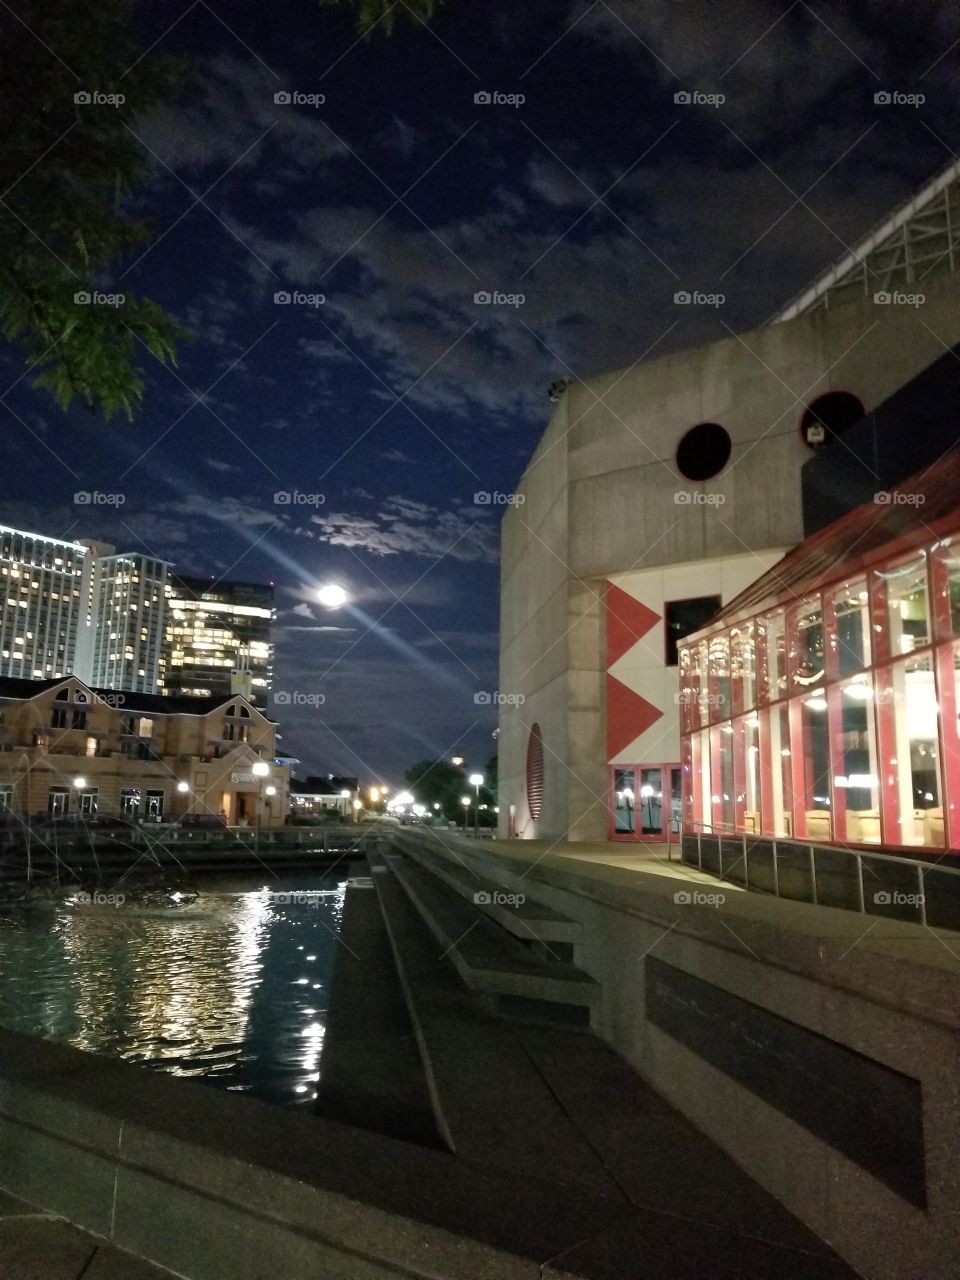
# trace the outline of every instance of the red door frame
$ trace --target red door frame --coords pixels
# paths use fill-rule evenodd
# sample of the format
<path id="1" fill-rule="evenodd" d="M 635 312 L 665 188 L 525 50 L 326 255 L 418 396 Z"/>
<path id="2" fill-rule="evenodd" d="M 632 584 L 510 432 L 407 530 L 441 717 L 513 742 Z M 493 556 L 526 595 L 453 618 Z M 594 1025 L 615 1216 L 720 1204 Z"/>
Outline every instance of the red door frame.
<path id="1" fill-rule="evenodd" d="M 682 787 L 682 771 L 680 762 L 659 763 L 646 762 L 642 764 L 627 763 L 610 766 L 610 779 L 608 813 L 608 836 L 610 840 L 647 843 L 662 843 L 666 841 L 668 828 L 672 818 L 672 769 L 680 774 Z M 661 807 L 661 831 L 656 834 L 642 834 L 639 829 L 639 797 L 640 777 L 642 770 L 659 769 L 661 774 L 662 802 Z M 634 819 L 635 829 L 633 833 L 617 832 L 615 828 L 615 773 L 621 770 L 633 770 L 635 793 Z"/>

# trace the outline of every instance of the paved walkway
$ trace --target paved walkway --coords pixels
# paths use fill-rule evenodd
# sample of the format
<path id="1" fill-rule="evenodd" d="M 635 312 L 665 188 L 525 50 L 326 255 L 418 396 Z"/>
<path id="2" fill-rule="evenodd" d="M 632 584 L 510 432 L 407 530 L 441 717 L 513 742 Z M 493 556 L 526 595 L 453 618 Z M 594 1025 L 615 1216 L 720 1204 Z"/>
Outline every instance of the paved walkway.
<path id="1" fill-rule="evenodd" d="M 157 1268 L 120 1250 L 53 1215 L 42 1211 L 0 1191 L 0 1280 L 142 1280 L 172 1280 L 172 1273 Z"/>
<path id="2" fill-rule="evenodd" d="M 518 873 L 581 892 L 626 903 L 632 890 L 648 898 L 651 893 L 669 899 L 683 883 L 709 886 L 709 892 L 723 891 L 727 913 L 732 912 L 740 921 L 770 927 L 847 952 L 848 947 L 869 956 L 905 959 L 927 971 L 936 970 L 941 979 L 955 981 L 960 972 L 960 932 L 748 891 L 743 886 L 724 881 L 679 861 L 679 846 L 662 844 L 637 845 L 611 841 L 554 842 L 517 840 L 468 841 L 478 854 L 518 863 Z M 956 1007 L 955 995 L 949 1005 Z"/>

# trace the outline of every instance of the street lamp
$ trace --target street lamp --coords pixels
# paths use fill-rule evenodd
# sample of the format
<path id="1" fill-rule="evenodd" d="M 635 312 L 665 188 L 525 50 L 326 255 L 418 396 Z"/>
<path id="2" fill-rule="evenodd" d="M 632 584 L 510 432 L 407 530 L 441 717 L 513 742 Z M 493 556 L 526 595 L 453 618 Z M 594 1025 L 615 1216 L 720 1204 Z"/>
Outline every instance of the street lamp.
<path id="1" fill-rule="evenodd" d="M 259 786 L 257 802 L 256 845 L 256 852 L 259 853 L 259 848 L 262 816 L 264 780 L 270 773 L 269 765 L 263 761 L 255 761 L 252 766 L 252 772 L 259 782 Z"/>
<path id="2" fill-rule="evenodd" d="M 461 800 L 462 803 L 465 807 L 465 817 L 464 822 L 465 830 L 468 825 L 469 815 L 469 807 L 472 802 L 470 796 L 463 796 Z"/>
<path id="3" fill-rule="evenodd" d="M 483 775 L 479 773 L 472 773 L 469 778 L 470 785 L 474 784 L 477 804 L 475 811 L 475 836 L 478 835 L 479 813 L 479 790 L 484 780 Z"/>

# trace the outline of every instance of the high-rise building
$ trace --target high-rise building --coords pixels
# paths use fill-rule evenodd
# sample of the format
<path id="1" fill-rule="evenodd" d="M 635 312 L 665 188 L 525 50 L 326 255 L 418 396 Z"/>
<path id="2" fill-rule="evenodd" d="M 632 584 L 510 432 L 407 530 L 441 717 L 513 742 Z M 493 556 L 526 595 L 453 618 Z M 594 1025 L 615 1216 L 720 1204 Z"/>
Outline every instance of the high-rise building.
<path id="1" fill-rule="evenodd" d="M 117 553 L 114 546 L 88 542 L 89 561 L 83 584 L 83 614 L 73 672 L 99 688 L 155 693 L 162 687 L 164 618 L 168 566 L 165 562 L 141 553 Z"/>
<path id="2" fill-rule="evenodd" d="M 4 594 L 0 624 L 0 675 L 34 679 L 45 679 L 60 676 L 73 669 L 77 643 L 84 569 L 88 556 L 88 549 L 81 544 L 0 526 L 0 580 Z"/>
<path id="3" fill-rule="evenodd" d="M 114 545 L 85 539 L 73 542 L 0 526 L 0 676 L 40 680 L 74 674 L 96 688 L 189 696 L 227 696 L 238 693 L 265 709 L 272 678 L 273 651 L 271 629 L 275 614 L 272 585 L 174 576 L 168 563 L 143 553 L 119 553 Z"/>
<path id="4" fill-rule="evenodd" d="M 240 582 L 218 582 L 170 574 L 167 591 L 166 616 L 162 660 L 164 693 L 180 696 L 216 696 L 240 693 L 259 707 L 265 708 L 272 677 L 273 651 L 271 628 L 275 615 L 272 585 Z"/>

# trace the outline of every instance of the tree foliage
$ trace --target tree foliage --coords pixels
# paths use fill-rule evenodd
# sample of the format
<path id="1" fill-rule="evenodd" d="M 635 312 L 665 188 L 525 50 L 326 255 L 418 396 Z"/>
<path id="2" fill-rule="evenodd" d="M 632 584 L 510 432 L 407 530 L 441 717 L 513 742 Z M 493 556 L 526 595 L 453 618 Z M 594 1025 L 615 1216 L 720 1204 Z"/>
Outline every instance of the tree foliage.
<path id="1" fill-rule="evenodd" d="M 398 17 L 419 25 L 430 21 L 444 0 L 319 0 L 322 5 L 336 5 L 344 2 L 355 10 L 357 17 L 357 26 L 360 33 L 369 38 L 376 29 L 388 36 L 393 33 Z"/>
<path id="2" fill-rule="evenodd" d="M 435 815 L 434 804 L 440 803 L 439 813 L 449 821 L 463 823 L 465 815 L 464 796 L 471 798 L 470 821 L 473 821 L 473 805 L 477 803 L 475 788 L 471 786 L 464 770 L 446 760 L 433 761 L 423 760 L 410 767 L 404 774 L 405 784 L 418 802 L 424 805 Z M 479 790 L 479 803 L 492 807 L 495 803 L 495 792 L 487 778 Z M 481 825 L 493 825 L 493 811 L 481 814 Z"/>
<path id="3" fill-rule="evenodd" d="M 0 114 L 5 142 L 0 152 L 0 334 L 22 351 L 36 384 L 50 391 L 64 409 L 76 400 L 111 417 L 122 411 L 130 417 L 143 398 L 142 364 L 149 352 L 162 361 L 174 361 L 177 341 L 186 333 L 156 301 L 140 297 L 118 279 L 120 264 L 134 260 L 151 235 L 148 225 L 125 212 L 131 194 L 142 180 L 151 157 L 130 130 L 145 113 L 174 94 L 183 77 L 173 60 L 143 54 L 131 29 L 128 0 L 70 0 L 69 4 L 51 5 L 48 0 L 19 0 L 16 9 L 0 7 Z"/>

